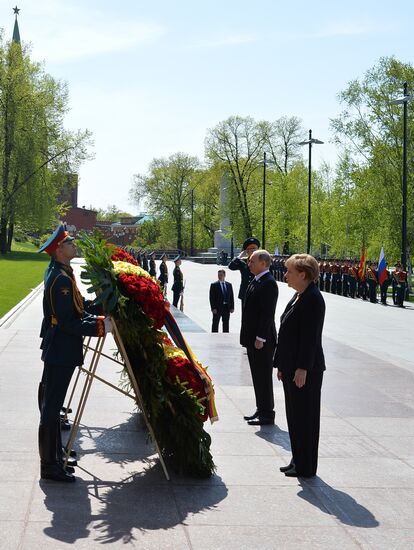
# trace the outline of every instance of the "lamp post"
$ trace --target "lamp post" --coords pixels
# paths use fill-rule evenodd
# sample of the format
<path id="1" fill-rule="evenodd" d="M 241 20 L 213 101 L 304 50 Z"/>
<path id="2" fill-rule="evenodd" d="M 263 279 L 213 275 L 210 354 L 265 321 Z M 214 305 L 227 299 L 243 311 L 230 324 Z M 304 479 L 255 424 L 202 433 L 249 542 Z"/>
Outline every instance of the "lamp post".
<path id="1" fill-rule="evenodd" d="M 312 137 L 312 131 L 310 128 L 309 133 L 309 139 L 298 143 L 301 145 L 309 145 L 308 173 L 308 205 L 307 228 L 307 253 L 310 254 L 311 246 L 311 206 L 312 174 L 311 169 L 312 147 L 313 144 L 323 144 L 324 142 Z"/>
<path id="2" fill-rule="evenodd" d="M 406 270 L 407 264 L 407 140 L 407 104 L 413 98 L 412 94 L 408 94 L 408 87 L 406 81 L 403 86 L 403 96 L 391 101 L 391 105 L 398 105 L 403 104 L 403 155 L 402 188 L 402 203 L 401 242 L 401 263 L 404 270 Z"/>
<path id="3" fill-rule="evenodd" d="M 190 255 L 194 257 L 194 190 L 192 187 L 191 192 L 191 229 L 190 248 Z"/>
<path id="4" fill-rule="evenodd" d="M 263 182 L 262 205 L 262 247 L 264 250 L 266 245 L 265 240 L 265 230 L 266 208 L 266 169 L 267 165 L 275 164 L 274 160 L 267 159 L 267 153 L 263 151 L 263 160 L 258 163 L 261 166 L 263 166 Z"/>

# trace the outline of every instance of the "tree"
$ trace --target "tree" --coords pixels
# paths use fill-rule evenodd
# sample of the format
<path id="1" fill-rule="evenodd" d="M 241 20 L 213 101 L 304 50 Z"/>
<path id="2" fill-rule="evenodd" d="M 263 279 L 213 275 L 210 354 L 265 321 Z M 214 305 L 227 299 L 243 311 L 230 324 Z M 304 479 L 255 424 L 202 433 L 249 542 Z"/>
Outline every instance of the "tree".
<path id="1" fill-rule="evenodd" d="M 410 90 L 414 88 L 414 67 L 410 64 L 404 64 L 392 57 L 379 59 L 378 64 L 368 70 L 362 79 L 352 81 L 339 97 L 345 108 L 338 118 L 331 121 L 337 142 L 349 150 L 353 156 L 353 160 L 358 166 L 351 175 L 355 187 L 350 197 L 358 207 L 364 206 L 364 212 L 355 208 L 355 216 L 365 214 L 366 236 L 361 231 L 360 240 L 375 243 L 378 255 L 380 246 L 384 245 L 389 258 L 398 258 L 401 249 L 402 159 L 402 107 L 391 105 L 392 100 L 401 94 L 403 82 L 407 82 Z M 413 183 L 414 155 L 408 154 L 408 248 L 412 246 L 414 235 L 414 187 Z M 409 107 L 408 130 L 409 143 L 413 143 L 414 131 L 414 111 Z"/>
<path id="2" fill-rule="evenodd" d="M 185 218 L 189 215 L 191 204 L 191 191 L 195 184 L 195 174 L 200 164 L 198 158 L 184 153 L 177 153 L 167 158 L 161 158 L 155 159 L 151 162 L 148 175 L 134 174 L 134 184 L 130 191 L 131 200 L 138 204 L 145 202 L 149 212 L 161 216 L 169 217 L 173 221 L 176 245 L 179 250 L 183 250 L 183 227 Z"/>
<path id="3" fill-rule="evenodd" d="M 230 175 L 233 190 L 233 194 L 236 204 L 233 213 L 233 220 L 235 224 L 239 215 L 243 225 L 245 239 L 253 234 L 253 226 L 251 212 L 251 205 L 249 195 L 254 174 L 258 168 L 258 164 L 262 157 L 265 144 L 269 134 L 269 123 L 255 121 L 250 117 L 243 118 L 238 116 L 232 116 L 214 127 L 208 130 L 205 142 L 206 156 L 214 164 L 221 164 L 223 172 L 227 171 Z"/>
<path id="4" fill-rule="evenodd" d="M 1 173 L 0 208 L 0 250 L 3 255 L 10 250 L 15 223 L 24 223 L 28 218 L 40 231 L 50 226 L 59 209 L 57 198 L 60 189 L 58 184 L 62 175 L 75 172 L 82 161 L 88 158 L 88 147 L 90 143 L 90 133 L 78 131 L 74 133 L 65 131 L 63 124 L 63 119 L 67 109 L 68 98 L 66 85 L 55 80 L 44 72 L 40 64 L 31 62 L 28 51 L 13 41 L 6 45 L 0 36 L 0 169 Z"/>
<path id="5" fill-rule="evenodd" d="M 278 171 L 283 175 L 287 175 L 297 161 L 302 158 L 299 142 L 303 139 L 304 131 L 301 121 L 298 117 L 288 117 L 284 116 L 268 125 L 266 144 L 271 156 L 271 159 L 274 163 Z"/>
<path id="6" fill-rule="evenodd" d="M 97 220 L 102 221 L 107 221 L 114 222 L 118 221 L 123 217 L 131 217 L 131 214 L 128 213 L 121 210 L 115 205 L 108 205 L 106 209 L 98 208 L 100 209 L 95 209 L 91 206 L 90 208 L 97 211 Z"/>

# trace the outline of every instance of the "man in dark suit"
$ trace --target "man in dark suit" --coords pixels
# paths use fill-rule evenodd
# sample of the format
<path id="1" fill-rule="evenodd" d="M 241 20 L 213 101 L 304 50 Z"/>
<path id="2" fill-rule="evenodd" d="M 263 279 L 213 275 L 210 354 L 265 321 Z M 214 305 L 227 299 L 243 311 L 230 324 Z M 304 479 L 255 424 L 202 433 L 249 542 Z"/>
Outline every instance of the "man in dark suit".
<path id="1" fill-rule="evenodd" d="M 274 408 L 273 383 L 272 377 L 273 359 L 277 338 L 275 323 L 274 319 L 278 293 L 277 283 L 269 271 L 271 260 L 269 253 L 265 250 L 257 250 L 250 256 L 249 267 L 254 277 L 247 289 L 242 308 L 242 322 L 240 336 L 240 342 L 242 346 L 246 347 L 256 399 L 256 411 L 253 415 L 243 417 L 251 425 L 259 425 L 274 424 Z"/>
<path id="2" fill-rule="evenodd" d="M 224 334 L 229 332 L 229 322 L 230 314 L 234 312 L 234 298 L 233 289 L 231 283 L 225 281 L 225 271 L 222 269 L 218 271 L 218 281 L 211 284 L 209 296 L 211 309 L 213 314 L 212 327 L 212 332 L 218 332 L 220 318 L 222 318 L 223 330 Z"/>
<path id="3" fill-rule="evenodd" d="M 243 244 L 243 249 L 239 256 L 231 261 L 228 266 L 231 271 L 235 271 L 239 270 L 241 274 L 241 282 L 239 291 L 238 298 L 243 301 L 248 286 L 254 276 L 251 272 L 249 268 L 248 262 L 251 255 L 256 250 L 260 247 L 260 243 L 255 237 L 249 237 Z"/>

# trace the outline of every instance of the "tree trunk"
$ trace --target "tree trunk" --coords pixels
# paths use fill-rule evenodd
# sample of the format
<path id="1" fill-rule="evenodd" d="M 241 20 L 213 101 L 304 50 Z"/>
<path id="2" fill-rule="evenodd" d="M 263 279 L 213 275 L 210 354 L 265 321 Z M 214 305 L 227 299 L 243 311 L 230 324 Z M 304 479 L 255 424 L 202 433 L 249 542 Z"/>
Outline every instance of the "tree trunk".
<path id="1" fill-rule="evenodd" d="M 13 222 L 9 222 L 8 230 L 7 235 L 7 252 L 11 252 L 13 236 L 14 234 L 14 224 Z"/>
<path id="2" fill-rule="evenodd" d="M 1 218 L 0 225 L 0 253 L 4 256 L 7 252 L 7 220 L 6 218 L 2 216 Z"/>
<path id="3" fill-rule="evenodd" d="M 176 223 L 177 237 L 177 249 L 181 251 L 183 249 L 182 246 L 182 226 L 181 219 L 177 219 Z"/>

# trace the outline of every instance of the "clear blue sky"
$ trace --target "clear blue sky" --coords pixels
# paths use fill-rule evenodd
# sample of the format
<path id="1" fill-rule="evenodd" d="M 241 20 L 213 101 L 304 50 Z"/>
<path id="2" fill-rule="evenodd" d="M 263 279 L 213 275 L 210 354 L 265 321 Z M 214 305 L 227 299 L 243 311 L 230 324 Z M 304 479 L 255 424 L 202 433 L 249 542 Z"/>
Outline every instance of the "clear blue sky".
<path id="1" fill-rule="evenodd" d="M 336 151 L 329 128 L 329 120 L 341 111 L 336 95 L 351 79 L 358 78 L 382 56 L 394 55 L 403 62 L 414 62 L 413 31 L 414 1 L 358 0 L 271 1 L 221 0 L 159 0 L 155 2 L 132 0 L 117 2 L 106 0 L 21 0 L 17 5 L 21 8 L 19 23 L 22 41 L 32 43 L 33 58 L 45 61 L 46 70 L 55 77 L 67 81 L 69 85 L 71 110 L 67 117 L 67 128 L 88 128 L 94 133 L 95 159 L 82 167 L 80 174 L 79 205 L 102 207 L 112 204 L 131 212 L 137 210 L 127 201 L 133 173 L 145 173 L 151 159 L 181 151 L 203 158 L 205 130 L 231 115 L 251 116 L 257 119 L 273 120 L 283 115 L 300 117 L 306 130 L 312 128 L 315 136 L 327 144 L 315 148 L 315 164 L 324 160 L 334 164 Z M 0 7 L 0 23 L 7 37 L 11 37 L 14 23 L 13 8 L 16 4 L 2 0 Z"/>

